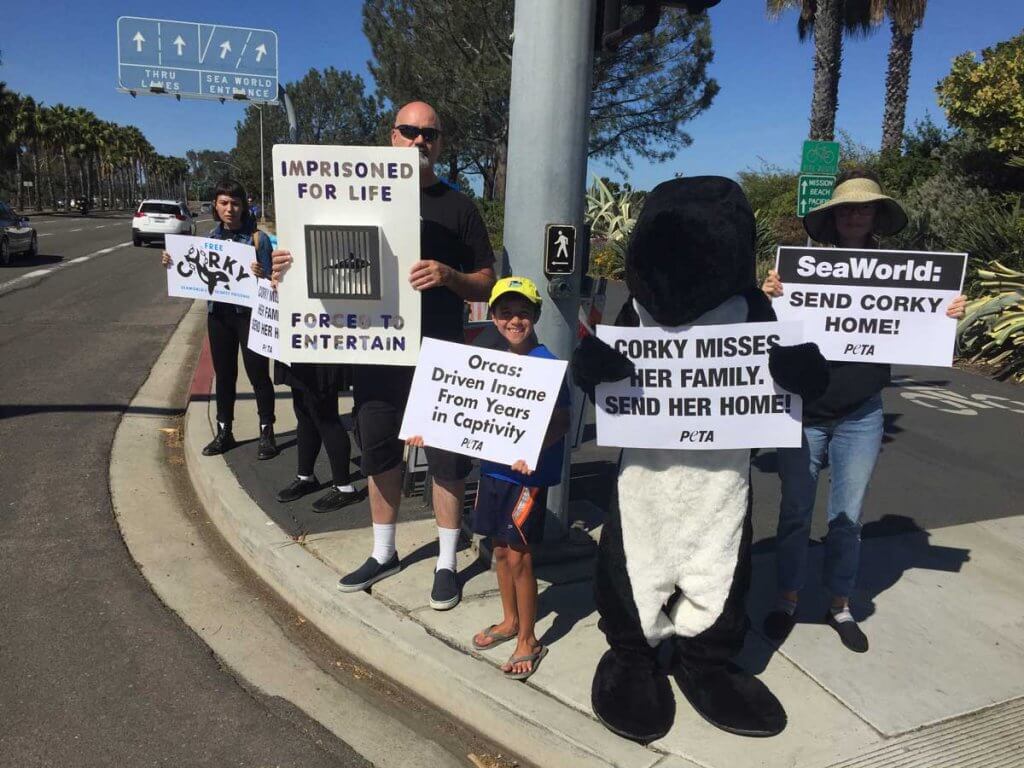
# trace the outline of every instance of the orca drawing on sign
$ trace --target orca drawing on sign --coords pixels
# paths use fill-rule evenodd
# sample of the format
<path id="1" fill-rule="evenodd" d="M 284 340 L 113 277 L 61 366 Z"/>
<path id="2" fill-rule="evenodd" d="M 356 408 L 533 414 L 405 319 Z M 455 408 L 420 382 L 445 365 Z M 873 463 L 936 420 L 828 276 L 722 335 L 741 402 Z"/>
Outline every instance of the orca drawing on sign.
<path id="1" fill-rule="evenodd" d="M 237 283 L 250 277 L 243 264 L 228 256 L 224 256 L 224 263 L 221 265 L 221 253 L 209 253 L 202 249 L 191 245 L 188 251 L 177 265 L 177 272 L 183 277 L 190 277 L 193 273 L 197 274 L 212 296 L 217 288 L 222 285 L 225 289 L 230 290 L 232 279 Z"/>

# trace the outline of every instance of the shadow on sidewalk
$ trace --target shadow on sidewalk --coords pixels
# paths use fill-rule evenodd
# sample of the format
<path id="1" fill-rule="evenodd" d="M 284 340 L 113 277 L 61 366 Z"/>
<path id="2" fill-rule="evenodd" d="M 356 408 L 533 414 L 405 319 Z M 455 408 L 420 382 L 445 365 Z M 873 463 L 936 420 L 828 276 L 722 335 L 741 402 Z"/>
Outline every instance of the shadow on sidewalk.
<path id="1" fill-rule="evenodd" d="M 930 542 L 931 534 L 922 528 L 911 518 L 901 515 L 887 514 L 877 521 L 865 524 L 862 529 L 862 546 L 857 586 L 851 600 L 851 611 L 859 622 L 875 614 L 877 597 L 898 583 L 906 571 L 917 568 L 956 573 L 970 560 L 970 551 L 962 548 L 935 545 Z M 829 607 L 830 597 L 821 586 L 821 569 L 824 547 L 820 541 L 813 541 L 808 552 L 808 586 L 801 594 L 796 624 L 821 623 Z M 763 637 L 761 626 L 764 617 L 775 603 L 775 557 L 760 557 L 754 559 L 752 585 L 748 601 L 748 610 L 752 623 L 751 631 Z M 772 642 L 752 642 L 749 637 L 740 660 L 754 674 L 763 671 L 777 648 Z M 757 544 L 764 551 L 764 541 Z"/>

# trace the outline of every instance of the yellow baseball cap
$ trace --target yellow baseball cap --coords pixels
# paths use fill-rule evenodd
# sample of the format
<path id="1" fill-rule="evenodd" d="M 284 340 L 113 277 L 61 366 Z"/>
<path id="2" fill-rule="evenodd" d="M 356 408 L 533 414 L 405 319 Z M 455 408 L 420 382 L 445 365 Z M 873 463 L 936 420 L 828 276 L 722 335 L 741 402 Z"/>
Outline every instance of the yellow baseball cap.
<path id="1" fill-rule="evenodd" d="M 497 299 L 506 294 L 511 293 L 519 294 L 539 307 L 542 302 L 540 293 L 535 283 L 528 278 L 517 276 L 510 276 L 498 280 L 494 285 L 488 301 L 488 306 L 493 306 Z"/>

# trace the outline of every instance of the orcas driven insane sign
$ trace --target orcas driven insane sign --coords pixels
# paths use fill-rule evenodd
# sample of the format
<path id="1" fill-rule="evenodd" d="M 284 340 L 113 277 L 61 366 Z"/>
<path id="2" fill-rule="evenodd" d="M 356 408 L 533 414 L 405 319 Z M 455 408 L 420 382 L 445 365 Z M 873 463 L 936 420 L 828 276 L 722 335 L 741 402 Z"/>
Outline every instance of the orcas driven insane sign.
<path id="1" fill-rule="evenodd" d="M 205 299 L 251 307 L 256 287 L 256 280 L 249 267 L 257 259 L 254 246 L 223 240 L 177 235 L 166 235 L 165 246 L 172 262 L 167 271 L 169 296 L 196 299 Z"/>
<path id="2" fill-rule="evenodd" d="M 508 465 L 523 459 L 532 470 L 536 468 L 542 446 L 567 366 L 566 362 L 522 355 L 424 338 L 399 437 L 421 436 L 426 445 Z"/>
<path id="3" fill-rule="evenodd" d="M 968 255 L 956 253 L 779 247 L 776 266 L 783 284 L 784 296 L 772 300 L 778 319 L 804 322 L 806 340 L 815 342 L 828 360 L 944 366 L 952 365 L 957 321 L 945 315 L 946 307 L 960 293 Z"/>
<path id="4" fill-rule="evenodd" d="M 420 296 L 408 282 L 410 268 L 420 258 L 419 155 L 415 148 L 276 145 L 273 150 L 274 191 L 277 213 L 279 247 L 291 251 L 293 264 L 279 285 L 280 311 L 280 355 L 283 362 L 385 364 L 414 365 L 420 348 Z"/>
<path id="5" fill-rule="evenodd" d="M 632 376 L 617 382 L 602 384 L 596 388 L 597 424 L 597 444 L 604 446 L 669 449 L 733 449 L 767 447 L 798 447 L 801 443 L 802 400 L 773 383 L 768 366 L 768 354 L 771 346 L 801 343 L 801 331 L 798 323 L 748 323 L 727 325 L 693 326 L 671 331 L 658 328 L 628 328 L 598 325 L 597 337 L 633 361 L 637 370 Z"/>

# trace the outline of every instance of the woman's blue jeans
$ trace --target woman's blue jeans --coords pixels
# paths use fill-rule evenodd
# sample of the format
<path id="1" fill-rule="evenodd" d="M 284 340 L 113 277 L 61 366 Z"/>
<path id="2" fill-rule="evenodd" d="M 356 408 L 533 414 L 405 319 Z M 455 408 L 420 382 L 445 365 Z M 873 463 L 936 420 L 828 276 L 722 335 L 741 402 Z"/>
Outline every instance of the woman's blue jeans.
<path id="1" fill-rule="evenodd" d="M 862 506 L 881 445 L 883 430 L 882 396 L 875 395 L 850 415 L 836 421 L 803 428 L 804 438 L 801 448 L 777 449 L 782 492 L 776 546 L 778 587 L 781 592 L 799 591 L 805 584 L 807 552 L 819 473 L 827 457 L 830 470 L 830 483 L 823 576 L 825 586 L 834 597 L 849 597 L 855 584 L 859 562 Z"/>

